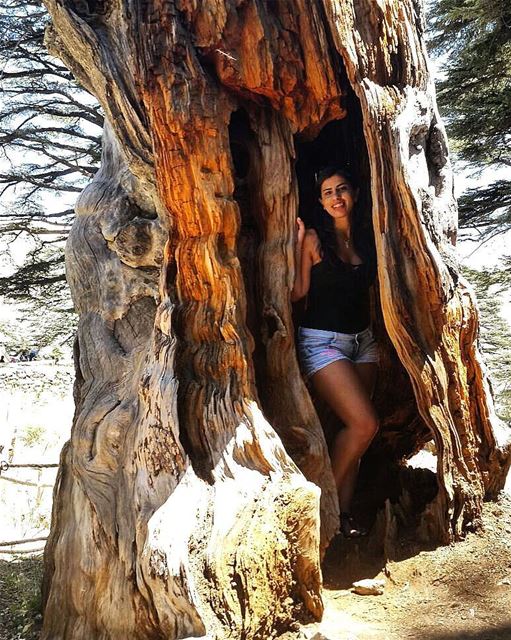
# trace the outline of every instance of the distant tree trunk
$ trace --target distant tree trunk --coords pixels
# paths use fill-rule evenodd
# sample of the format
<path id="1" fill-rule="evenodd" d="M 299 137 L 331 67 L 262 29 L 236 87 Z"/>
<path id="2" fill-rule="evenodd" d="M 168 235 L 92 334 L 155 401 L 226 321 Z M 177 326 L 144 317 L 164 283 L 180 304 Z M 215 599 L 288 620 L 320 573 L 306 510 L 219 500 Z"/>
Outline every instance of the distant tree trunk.
<path id="1" fill-rule="evenodd" d="M 46 550 L 44 639 L 180 638 L 207 634 L 215 638 L 265 638 L 277 635 L 294 621 L 322 616 L 320 556 L 337 529 L 338 508 L 322 427 L 297 365 L 289 291 L 293 280 L 293 234 L 298 206 L 308 203 L 314 169 L 328 161 L 350 162 L 365 182 L 362 213 L 374 230 L 379 269 L 373 317 L 379 331 L 384 369 L 377 398 L 384 428 L 372 451 L 382 469 L 398 469 L 398 463 L 433 438 L 438 452 L 437 492 L 424 510 L 422 531 L 445 542 L 458 538 L 479 517 L 482 499 L 501 488 L 509 462 L 508 451 L 497 447 L 492 430 L 491 402 L 477 352 L 477 318 L 473 298 L 459 274 L 454 255 L 456 214 L 445 135 L 438 117 L 423 44 L 423 19 L 419 2 L 252 1 L 236 2 L 45 1 L 53 21 L 47 33 L 47 45 L 99 99 L 107 116 L 102 168 L 80 197 L 67 251 L 68 275 L 80 321 L 76 345 L 76 412 L 71 439 L 64 450 L 56 489 L 51 533 Z"/>

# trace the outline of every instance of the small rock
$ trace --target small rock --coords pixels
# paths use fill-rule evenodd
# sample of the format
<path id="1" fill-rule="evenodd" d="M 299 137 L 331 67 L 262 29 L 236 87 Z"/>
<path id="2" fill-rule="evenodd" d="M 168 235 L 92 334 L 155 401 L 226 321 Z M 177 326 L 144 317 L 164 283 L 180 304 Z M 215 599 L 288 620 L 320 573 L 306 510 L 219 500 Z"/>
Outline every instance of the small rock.
<path id="1" fill-rule="evenodd" d="M 511 585 L 511 579 L 510 577 L 506 577 L 497 583 L 499 585 Z"/>
<path id="2" fill-rule="evenodd" d="M 381 579 L 364 579 L 353 583 L 352 588 L 352 592 L 361 595 L 382 595 L 384 590 L 385 584 L 385 580 Z"/>

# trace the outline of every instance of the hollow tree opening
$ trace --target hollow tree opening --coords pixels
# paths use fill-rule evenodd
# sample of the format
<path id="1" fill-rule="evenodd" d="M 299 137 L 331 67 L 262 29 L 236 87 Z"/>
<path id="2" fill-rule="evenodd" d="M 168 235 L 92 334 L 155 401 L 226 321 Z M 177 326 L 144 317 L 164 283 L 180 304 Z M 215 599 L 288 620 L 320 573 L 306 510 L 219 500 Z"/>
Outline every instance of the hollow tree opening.
<path id="1" fill-rule="evenodd" d="M 254 341 L 252 353 L 257 390 L 261 388 L 264 374 L 264 351 L 261 338 L 261 321 L 258 285 L 258 254 L 263 232 L 261 213 L 261 204 L 258 197 L 260 154 L 255 134 L 252 130 L 247 112 L 242 107 L 231 115 L 229 126 L 229 139 L 233 168 L 234 189 L 233 196 L 239 208 L 240 219 L 237 241 L 237 255 L 240 262 L 247 303 L 246 318 L 247 327 Z"/>
<path id="2" fill-rule="evenodd" d="M 372 235 L 371 212 L 371 180 L 369 162 L 363 128 L 362 114 L 359 101 L 346 79 L 343 98 L 344 117 L 327 122 L 314 136 L 299 134 L 295 135 L 295 145 L 297 157 L 296 170 L 299 187 L 299 214 L 307 224 L 312 224 L 311 213 L 317 205 L 317 195 L 314 188 L 315 182 L 315 175 L 320 168 L 327 166 L 338 166 L 348 169 L 357 178 L 360 188 L 359 200 L 357 204 L 357 213 L 363 216 L 367 232 Z M 344 65 L 340 61 L 340 75 L 345 78 Z"/>
<path id="3" fill-rule="evenodd" d="M 376 515 L 384 506 L 386 500 L 407 505 L 408 512 L 400 505 L 401 524 L 411 526 L 417 524 L 421 511 L 436 494 L 435 477 L 430 473 L 430 487 L 425 491 L 425 474 L 419 471 L 414 483 L 414 470 L 404 466 L 404 461 L 419 450 L 433 437 L 420 416 L 410 379 L 393 348 L 385 328 L 378 292 L 378 282 L 374 283 L 372 305 L 372 326 L 379 345 L 381 358 L 374 396 L 375 405 L 381 424 L 380 431 L 362 460 L 361 468 L 355 501 L 370 522 L 374 522 Z M 370 167 L 363 127 L 363 117 L 359 100 L 349 86 L 343 98 L 346 114 L 344 118 L 327 123 L 313 139 L 299 135 L 295 136 L 296 164 L 299 192 L 299 214 L 307 226 L 314 226 L 313 212 L 317 207 L 317 194 L 315 188 L 315 173 L 324 166 L 338 166 L 351 170 L 360 187 L 356 215 L 362 217 L 361 227 L 372 242 L 373 235 Z M 339 421 L 320 399 L 313 399 L 329 444 L 340 427 Z M 301 303 L 294 305 L 294 326 L 300 325 Z M 414 494 L 414 501 L 406 500 L 410 494 Z M 421 496 L 417 492 L 417 484 L 421 489 Z"/>
<path id="4" fill-rule="evenodd" d="M 498 446 L 492 427 L 491 401 L 477 350 L 477 316 L 472 295 L 458 274 L 452 244 L 455 222 L 449 159 L 426 62 L 421 4 L 413 0 L 379 2 L 299 0 L 198 3 L 186 0 L 163 2 L 103 2 L 100 12 L 84 11 L 83 2 L 44 0 L 52 18 L 46 42 L 101 103 L 111 128 L 105 133 L 104 166 L 81 196 L 67 254 L 79 322 L 79 399 L 70 444 L 65 449 L 55 493 L 54 517 L 45 556 L 46 582 L 45 640 L 178 638 L 204 634 L 228 640 L 266 638 L 311 615 L 322 616 L 319 557 L 338 526 L 337 503 L 322 430 L 297 366 L 289 295 L 293 277 L 293 235 L 298 204 L 294 136 L 310 136 L 346 114 L 339 56 L 359 104 L 371 178 L 372 217 L 378 261 L 379 302 L 390 354 L 385 374 L 395 435 L 387 440 L 391 457 L 409 450 L 421 431 L 398 402 L 402 377 L 391 380 L 397 360 L 405 367 L 420 415 L 434 438 L 438 455 L 438 494 L 426 508 L 427 534 L 446 543 L 459 537 L 479 516 L 482 499 L 499 491 L 510 463 L 509 448 Z M 228 139 L 239 125 L 257 152 L 256 222 L 243 222 L 235 172 L 243 175 L 243 161 Z M 126 245 L 119 252 L 114 235 L 133 223 L 126 214 L 126 197 L 147 213 L 147 231 L 160 251 L 126 261 Z M 152 332 L 143 339 L 116 340 L 114 323 L 124 318 L 132 325 L 130 307 L 152 315 L 154 307 L 145 297 L 157 303 Z M 257 246 L 255 288 L 244 276 L 239 241 L 252 233 Z M 259 326 L 261 358 L 253 356 L 252 315 Z M 256 313 L 247 310 L 249 294 L 256 300 Z M 121 236 L 136 239 L 134 228 Z M 161 268 L 160 278 L 146 267 Z M 149 322 L 135 325 L 144 333 Z"/>

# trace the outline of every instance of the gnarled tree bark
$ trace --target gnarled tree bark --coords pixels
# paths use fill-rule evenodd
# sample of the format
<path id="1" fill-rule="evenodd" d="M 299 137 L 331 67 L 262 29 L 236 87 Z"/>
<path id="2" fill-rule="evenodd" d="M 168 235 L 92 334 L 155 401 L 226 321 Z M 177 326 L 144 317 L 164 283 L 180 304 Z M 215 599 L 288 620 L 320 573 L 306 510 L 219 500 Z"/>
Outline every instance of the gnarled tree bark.
<path id="1" fill-rule="evenodd" d="M 298 206 L 308 201 L 307 187 L 318 164 L 342 160 L 353 164 L 368 185 L 362 196 L 367 223 L 372 222 L 378 258 L 378 288 L 374 310 L 386 371 L 378 394 L 383 430 L 372 451 L 380 465 L 391 469 L 433 437 L 438 451 L 437 492 L 423 513 L 423 532 L 445 542 L 458 538 L 480 515 L 482 499 L 500 489 L 509 465 L 509 449 L 497 447 L 492 428 L 491 402 L 477 352 L 477 316 L 471 294 L 459 275 L 454 254 L 456 218 L 445 135 L 438 116 L 424 48 L 419 2 L 256 1 L 160 2 L 45 0 L 53 21 L 47 35 L 48 46 L 99 99 L 107 115 L 102 168 L 80 197 L 67 251 L 69 279 L 80 320 L 76 346 L 76 413 L 70 443 L 64 448 L 56 491 L 51 534 L 46 550 L 44 639 L 177 638 L 206 635 L 217 638 L 263 638 L 276 636 L 296 620 L 322 616 L 320 556 L 337 529 L 337 503 L 321 424 L 297 367 L 289 292 L 293 277 L 293 234 Z M 398 395 L 388 382 L 399 380 Z"/>

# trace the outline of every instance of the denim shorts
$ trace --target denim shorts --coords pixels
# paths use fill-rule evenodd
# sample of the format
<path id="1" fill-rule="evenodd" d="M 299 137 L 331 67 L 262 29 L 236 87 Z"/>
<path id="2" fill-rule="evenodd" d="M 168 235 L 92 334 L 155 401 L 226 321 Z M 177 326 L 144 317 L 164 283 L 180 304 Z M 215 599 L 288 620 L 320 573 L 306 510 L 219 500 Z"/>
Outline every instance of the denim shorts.
<path id="1" fill-rule="evenodd" d="M 370 329 L 368 328 L 361 332 L 354 334 L 349 334 L 299 327 L 298 332 L 298 350 L 301 367 L 305 377 L 309 378 L 321 369 L 335 361 L 342 360 L 348 360 L 354 363 L 378 363 L 378 352 L 377 345 Z"/>

